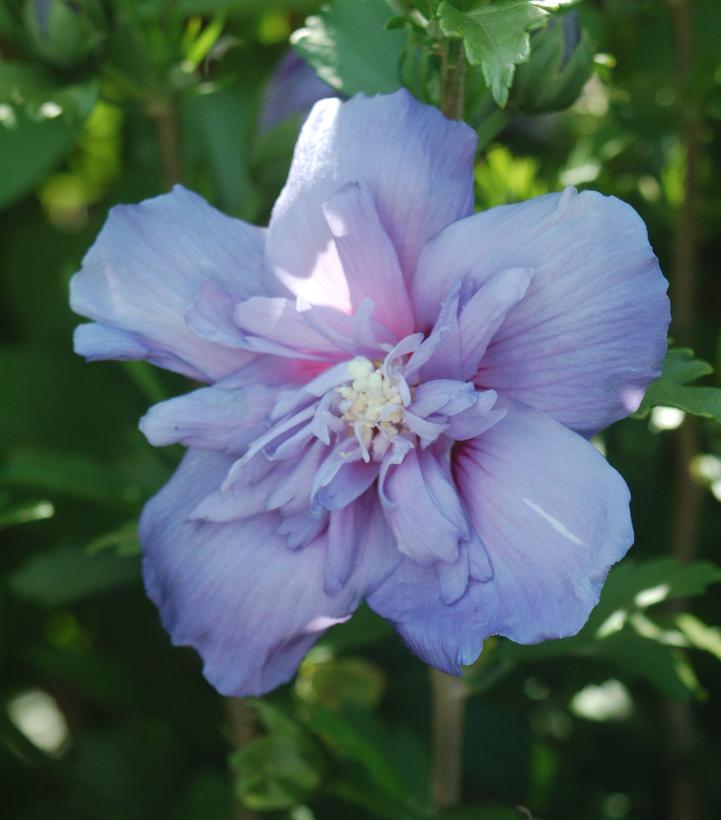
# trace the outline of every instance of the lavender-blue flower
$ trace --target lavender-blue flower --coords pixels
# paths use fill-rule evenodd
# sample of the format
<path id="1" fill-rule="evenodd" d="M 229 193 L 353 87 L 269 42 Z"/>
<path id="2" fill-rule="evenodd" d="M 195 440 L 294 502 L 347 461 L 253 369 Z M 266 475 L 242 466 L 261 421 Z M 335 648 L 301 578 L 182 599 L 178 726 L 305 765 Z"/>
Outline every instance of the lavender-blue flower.
<path id="1" fill-rule="evenodd" d="M 71 285 L 73 310 L 93 320 L 76 330 L 76 351 L 90 359 L 144 359 L 209 385 L 151 408 L 140 426 L 152 444 L 184 443 L 189 450 L 173 478 L 145 507 L 140 526 L 146 587 L 175 643 L 197 648 L 207 677 L 223 694 L 260 694 L 290 679 L 305 652 L 326 629 L 347 619 L 363 600 L 393 624 L 410 648 L 429 664 L 453 674 L 476 659 L 486 636 L 501 635 L 526 643 L 572 635 L 585 623 L 611 565 L 623 556 L 633 541 L 627 485 L 586 439 L 634 410 L 661 366 L 669 317 L 666 286 L 639 215 L 620 200 L 573 189 L 476 214 L 473 207 L 474 132 L 400 91 L 392 95 L 317 103 L 299 136 L 290 175 L 266 230 L 226 217 L 184 188 L 138 205 L 115 208 Z"/>

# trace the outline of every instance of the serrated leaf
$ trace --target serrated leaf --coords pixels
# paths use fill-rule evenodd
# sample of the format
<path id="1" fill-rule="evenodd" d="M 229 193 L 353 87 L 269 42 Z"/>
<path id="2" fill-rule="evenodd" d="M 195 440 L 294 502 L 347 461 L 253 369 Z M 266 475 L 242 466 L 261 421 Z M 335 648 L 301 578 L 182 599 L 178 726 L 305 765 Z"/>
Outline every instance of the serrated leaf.
<path id="1" fill-rule="evenodd" d="M 405 45 L 405 33 L 400 30 L 386 30 L 385 25 L 393 13 L 385 0 L 336 0 L 332 4 L 324 6 L 317 15 L 307 18 L 305 27 L 298 30 L 291 37 L 291 45 L 316 71 L 323 80 L 344 94 L 350 96 L 359 92 L 370 94 L 392 92 L 400 88 L 399 65 Z"/>
<path id="2" fill-rule="evenodd" d="M 689 383 L 713 372 L 713 368 L 706 362 L 694 358 L 693 350 L 677 348 L 669 350 L 664 361 L 661 377 L 650 385 L 635 416 L 639 418 L 645 418 L 654 406 L 667 406 L 677 408 L 694 415 L 710 418 L 721 422 L 721 388 L 688 386 Z"/>
<path id="3" fill-rule="evenodd" d="M 463 13 L 448 2 L 442 2 L 437 10 L 441 28 L 445 36 L 462 38 L 469 63 L 482 65 L 484 77 L 497 103 L 502 107 L 506 105 L 516 65 L 529 59 L 531 49 L 529 32 L 545 25 L 550 10 L 566 4 L 563 0 L 556 2 L 545 2 L 541 0 L 498 0 Z"/>

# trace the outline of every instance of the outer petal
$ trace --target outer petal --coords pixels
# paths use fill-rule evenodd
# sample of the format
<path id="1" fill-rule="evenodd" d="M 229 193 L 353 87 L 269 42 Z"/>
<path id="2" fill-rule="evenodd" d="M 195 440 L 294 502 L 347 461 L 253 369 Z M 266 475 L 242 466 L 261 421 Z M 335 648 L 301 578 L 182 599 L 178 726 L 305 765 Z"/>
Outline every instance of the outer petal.
<path id="1" fill-rule="evenodd" d="M 204 381 L 213 381 L 242 365 L 250 357 L 245 351 L 233 350 L 198 336 L 186 324 L 185 316 L 206 279 L 236 302 L 262 292 L 264 231 L 223 215 L 193 193 L 178 186 L 170 193 L 134 206 L 119 206 L 112 209 L 105 225 L 83 262 L 81 270 L 71 281 L 71 305 L 74 311 L 99 323 L 103 329 L 91 332 L 85 325 L 76 338 L 77 351 L 89 358 L 146 358 L 154 363 Z"/>
<path id="2" fill-rule="evenodd" d="M 486 583 L 472 581 L 461 599 L 449 606 L 442 603 L 435 573 L 407 560 L 369 597 L 369 603 L 379 614 L 392 620 L 410 647 L 429 663 L 453 674 L 476 659 L 485 636 L 503 635 L 523 644 L 573 635 L 582 627 L 596 603 L 609 568 L 625 554 L 633 539 L 626 484 L 591 445 L 543 414 L 518 406 L 509 406 L 507 416 L 480 437 L 458 448 L 453 474 L 471 520 L 487 552 L 494 573 Z"/>
<path id="3" fill-rule="evenodd" d="M 380 221 L 369 185 L 360 183 L 350 183 L 335 193 L 323 206 L 323 211 L 345 274 L 352 306 L 356 309 L 366 297 L 374 301 L 375 307 L 375 317 L 387 327 L 395 331 L 398 340 L 413 332 L 414 318 L 403 276 L 394 247 Z"/>
<path id="4" fill-rule="evenodd" d="M 291 552 L 277 533 L 280 517 L 271 513 L 228 525 L 188 521 L 188 513 L 202 496 L 220 483 L 232 460 L 222 455 L 190 450 L 170 483 L 144 508 L 139 534 L 145 552 L 144 569 L 147 592 L 160 609 L 163 623 L 176 644 L 193 646 L 203 656 L 205 677 L 223 694 L 240 696 L 261 694 L 289 680 L 306 651 L 328 627 L 348 618 L 364 595 L 387 571 L 376 558 L 361 563 L 339 593 L 332 597 L 324 593 L 325 540 L 320 538 L 300 552 Z"/>
<path id="5" fill-rule="evenodd" d="M 360 94 L 344 104 L 337 100 L 323 100 L 315 105 L 299 136 L 288 181 L 274 208 L 269 230 L 267 258 L 281 281 L 311 302 L 349 308 L 348 287 L 321 207 L 336 190 L 351 182 L 367 182 L 381 221 L 396 250 L 405 278 L 412 276 L 421 249 L 428 240 L 452 222 L 473 212 L 472 165 L 476 142 L 475 134 L 465 124 L 445 119 L 436 108 L 420 104 L 404 89 L 391 95 L 368 98 Z"/>
<path id="6" fill-rule="evenodd" d="M 631 207 L 614 198 L 588 191 L 578 194 L 570 188 L 562 194 L 547 195 L 519 205 L 496 208 L 454 224 L 427 246 L 420 261 L 412 298 L 422 327 L 431 325 L 449 289 L 459 277 L 469 275 L 480 284 L 505 267 L 532 268 L 534 277 L 524 298 L 511 308 L 486 353 L 475 381 L 546 413 L 587 436 L 635 410 L 647 385 L 659 374 L 670 314 L 665 282 L 649 244 L 644 224 Z"/>

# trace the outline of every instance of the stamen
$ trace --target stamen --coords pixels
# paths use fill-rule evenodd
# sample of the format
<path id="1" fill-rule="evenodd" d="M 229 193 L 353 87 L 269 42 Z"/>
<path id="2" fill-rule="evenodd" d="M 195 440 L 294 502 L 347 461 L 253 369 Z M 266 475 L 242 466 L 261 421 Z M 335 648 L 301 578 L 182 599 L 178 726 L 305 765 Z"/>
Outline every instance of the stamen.
<path id="1" fill-rule="evenodd" d="M 351 386 L 345 385 L 335 389 L 343 400 L 340 404 L 343 419 L 352 426 L 363 453 L 364 460 L 370 460 L 370 450 L 375 458 L 386 450 L 388 445 L 400 431 L 404 418 L 404 401 L 401 389 L 390 374 L 387 375 L 382 366 L 375 367 L 371 361 L 363 357 L 358 357 L 348 364 L 348 371 L 353 380 Z"/>

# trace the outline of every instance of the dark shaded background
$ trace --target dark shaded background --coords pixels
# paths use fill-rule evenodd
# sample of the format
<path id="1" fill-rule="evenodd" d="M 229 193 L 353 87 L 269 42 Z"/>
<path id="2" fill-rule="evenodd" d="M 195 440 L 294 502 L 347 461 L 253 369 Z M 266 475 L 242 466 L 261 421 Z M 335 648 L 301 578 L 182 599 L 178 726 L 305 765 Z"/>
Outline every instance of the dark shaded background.
<path id="1" fill-rule="evenodd" d="M 214 820 L 253 816 L 233 798 L 236 792 L 252 809 L 294 819 L 427 816 L 431 700 L 426 670 L 370 612 L 333 631 L 306 663 L 297 682 L 254 705 L 224 701 L 205 683 L 193 652 L 172 648 L 141 585 L 134 523 L 144 500 L 166 480 L 180 452 L 152 449 L 136 429 L 148 404 L 190 388 L 186 381 L 140 363 L 87 365 L 71 352 L 71 332 L 77 321 L 67 306 L 67 283 L 113 204 L 157 195 L 176 177 L 227 212 L 262 224 L 285 178 L 299 117 L 261 133 L 258 120 L 264 86 L 287 47 L 288 36 L 317 5 L 311 2 L 123 2 L 79 4 L 90 34 L 53 51 L 32 33 L 43 4 L 8 1 L 0 11 L 0 561 L 0 814 L 9 820 Z M 595 626 L 577 642 L 519 650 L 493 641 L 470 677 L 464 753 L 464 796 L 469 808 L 448 817 L 514 818 L 519 804 L 545 820 L 712 820 L 721 806 L 721 713 L 721 608 L 717 590 L 703 591 L 717 576 L 702 560 L 721 563 L 721 438 L 718 423 L 655 411 L 651 419 L 623 421 L 602 436 L 607 455 L 631 485 L 637 542 L 632 554 L 638 574 L 619 575 Z M 514 201 L 572 184 L 614 194 L 632 203 L 647 221 L 653 245 L 672 284 L 675 340 L 716 366 L 721 359 L 719 269 L 721 254 L 721 15 L 717 1 L 610 0 L 582 5 L 582 21 L 596 41 L 597 72 L 572 110 L 534 118 L 515 116 L 479 160 L 476 175 L 479 208 Z M 610 644 L 598 639 L 605 616 L 634 612 Z M 646 607 L 635 595 L 667 585 L 674 600 Z M 21 97 L 13 71 L 21 64 L 41 73 L 23 76 Z"/>

